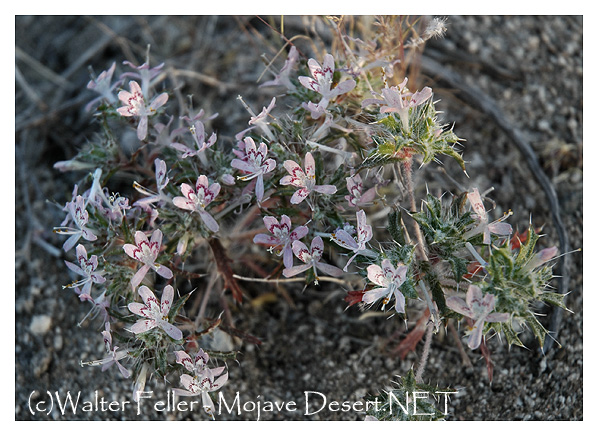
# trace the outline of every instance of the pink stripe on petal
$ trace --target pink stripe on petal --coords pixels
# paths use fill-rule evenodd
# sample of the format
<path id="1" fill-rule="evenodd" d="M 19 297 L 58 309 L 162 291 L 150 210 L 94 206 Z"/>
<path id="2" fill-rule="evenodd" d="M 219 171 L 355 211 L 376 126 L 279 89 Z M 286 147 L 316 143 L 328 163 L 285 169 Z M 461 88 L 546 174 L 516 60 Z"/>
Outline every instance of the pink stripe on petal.
<path id="1" fill-rule="evenodd" d="M 380 266 L 376 265 L 372 265 L 368 266 L 367 271 L 368 275 L 368 279 L 372 282 L 377 285 L 384 286 L 385 284 L 383 279 L 384 275 L 383 271 Z"/>
<path id="2" fill-rule="evenodd" d="M 139 334 L 145 332 L 154 328 L 157 326 L 157 322 L 155 320 L 141 319 L 143 320 L 139 320 L 133 325 L 132 325 L 130 329 L 132 333 Z"/>
<path id="3" fill-rule="evenodd" d="M 310 191 L 306 188 L 300 188 L 300 189 L 296 191 L 293 195 L 290 200 L 290 203 L 294 204 L 298 204 L 302 202 L 310 193 Z"/>
<path id="4" fill-rule="evenodd" d="M 166 315 L 170 309 L 174 299 L 174 288 L 170 285 L 168 285 L 164 288 L 163 293 L 161 299 L 161 308 L 162 314 Z"/>
<path id="5" fill-rule="evenodd" d="M 304 226 L 299 226 L 293 230 L 290 234 L 290 239 L 292 240 L 296 240 L 301 239 L 308 234 L 309 230 L 308 227 Z"/>
<path id="6" fill-rule="evenodd" d="M 292 243 L 292 248 L 293 252 L 296 256 L 299 259 L 303 262 L 307 262 L 307 260 L 306 255 L 310 255 L 310 252 L 307 247 L 303 242 L 297 240 Z"/>
<path id="7" fill-rule="evenodd" d="M 140 261 L 140 257 L 139 256 L 141 252 L 140 251 L 138 247 L 132 244 L 123 244 L 123 249 L 127 255 L 139 261 Z"/>
<path id="8" fill-rule="evenodd" d="M 195 210 L 195 204 L 188 199 L 187 198 L 178 196 L 178 197 L 173 198 L 173 204 L 179 208 L 181 209 L 188 210 Z"/>
<path id="9" fill-rule="evenodd" d="M 146 317 L 146 313 L 147 307 L 145 304 L 137 302 L 133 302 L 128 305 L 129 312 L 130 311 L 135 314 L 144 317 Z"/>
<path id="10" fill-rule="evenodd" d="M 144 285 L 140 287 L 139 286 L 138 293 L 142 299 L 146 306 L 150 306 L 151 302 L 157 303 L 158 302 L 154 294 L 147 286 Z"/>
<path id="11" fill-rule="evenodd" d="M 272 236 L 264 234 L 258 234 L 254 237 L 253 242 L 256 244 L 263 244 L 273 246 L 277 246 L 281 244 L 279 240 L 279 239 L 276 238 Z"/>

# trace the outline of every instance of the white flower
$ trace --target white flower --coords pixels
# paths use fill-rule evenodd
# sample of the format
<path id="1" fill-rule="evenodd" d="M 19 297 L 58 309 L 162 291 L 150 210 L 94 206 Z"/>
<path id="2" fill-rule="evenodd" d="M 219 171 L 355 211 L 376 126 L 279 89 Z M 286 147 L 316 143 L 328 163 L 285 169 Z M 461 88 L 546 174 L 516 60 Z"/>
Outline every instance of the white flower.
<path id="1" fill-rule="evenodd" d="M 149 270 L 151 269 L 164 278 L 169 279 L 173 276 L 172 271 L 167 267 L 155 262 L 159 254 L 162 243 L 162 232 L 156 229 L 152 234 L 150 241 L 142 231 L 137 231 L 135 235 L 135 245 L 131 244 L 124 244 L 123 248 L 126 254 L 144 264 L 133 277 L 131 281 L 132 288 L 135 289 L 142 281 Z"/>
<path id="2" fill-rule="evenodd" d="M 470 338 L 468 344 L 469 348 L 474 349 L 479 348 L 482 338 L 482 333 L 485 322 L 495 323 L 509 321 L 509 313 L 493 313 L 495 306 L 495 296 L 489 293 L 485 294 L 484 299 L 481 290 L 478 286 L 470 285 L 466 295 L 466 301 L 457 296 L 451 296 L 446 299 L 446 306 L 453 310 L 468 317 L 474 321 L 474 325 L 469 334 Z"/>
<path id="3" fill-rule="evenodd" d="M 265 143 L 260 143 L 259 147 L 257 148 L 253 139 L 249 137 L 244 138 L 246 155 L 241 159 L 233 159 L 231 166 L 248 174 L 241 176 L 237 178 L 246 181 L 256 178 L 256 186 L 255 190 L 257 200 L 260 204 L 264 195 L 264 184 L 263 175 L 273 171 L 276 166 L 275 160 L 270 158 L 267 160 L 268 148 Z"/>
<path id="4" fill-rule="evenodd" d="M 280 185 L 290 185 L 299 188 L 293 195 L 290 201 L 293 204 L 299 204 L 313 191 L 319 192 L 325 194 L 334 194 L 338 189 L 333 185 L 316 185 L 315 162 L 312 154 L 308 152 L 305 159 L 305 172 L 295 161 L 287 160 L 283 164 L 289 174 L 280 180 Z"/>
<path id="5" fill-rule="evenodd" d="M 374 252 L 366 248 L 366 243 L 371 240 L 373 235 L 371 226 L 367 224 L 365 212 L 361 210 L 356 213 L 357 221 L 357 238 L 355 239 L 344 229 L 339 229 L 331 235 L 331 239 L 340 246 L 353 251 L 354 253 L 348 261 L 343 270 L 346 271 L 349 265 L 357 255 L 376 256 Z"/>
<path id="6" fill-rule="evenodd" d="M 134 81 L 129 82 L 130 92 L 124 90 L 119 93 L 118 98 L 126 105 L 117 109 L 118 113 L 125 117 L 136 116 L 140 117 L 137 129 L 137 135 L 139 140 L 143 140 L 147 137 L 148 121 L 148 116 L 154 114 L 158 108 L 164 105 L 168 99 L 168 93 L 163 93 L 154 98 L 150 104 L 146 104 L 145 97 L 138 83 Z"/>
<path id="7" fill-rule="evenodd" d="M 367 291 L 364 295 L 362 301 L 366 303 L 373 303 L 377 300 L 383 297 L 383 308 L 390 300 L 391 295 L 395 296 L 396 303 L 395 308 L 398 313 L 405 313 L 405 298 L 399 287 L 406 281 L 407 268 L 404 264 L 398 263 L 397 267 L 394 267 L 389 259 L 383 259 L 381 266 L 375 265 L 370 265 L 367 269 L 369 280 L 380 287 Z"/>
<path id="8" fill-rule="evenodd" d="M 335 88 L 331 88 L 333 83 L 334 65 L 335 61 L 332 55 L 326 54 L 324 58 L 322 67 L 316 60 L 311 58 L 308 62 L 308 65 L 312 78 L 305 76 L 298 77 L 299 82 L 305 87 L 321 94 L 322 98 L 318 104 L 311 102 L 303 106 L 311 111 L 312 118 L 318 118 L 325 113 L 326 108 L 331 100 L 342 94 L 349 92 L 356 86 L 356 82 L 352 79 L 348 79 L 338 84 Z"/>
<path id="9" fill-rule="evenodd" d="M 173 325 L 169 321 L 168 316 L 174 297 L 174 290 L 172 286 L 168 285 L 163 290 L 161 301 L 159 302 L 152 291 L 148 287 L 144 286 L 139 287 L 138 292 L 144 303 L 133 302 L 128 305 L 128 309 L 133 313 L 141 316 L 145 318 L 137 321 L 130 329 L 134 334 L 139 334 L 158 327 L 160 328 L 175 340 L 181 340 L 183 336 L 181 330 Z"/>

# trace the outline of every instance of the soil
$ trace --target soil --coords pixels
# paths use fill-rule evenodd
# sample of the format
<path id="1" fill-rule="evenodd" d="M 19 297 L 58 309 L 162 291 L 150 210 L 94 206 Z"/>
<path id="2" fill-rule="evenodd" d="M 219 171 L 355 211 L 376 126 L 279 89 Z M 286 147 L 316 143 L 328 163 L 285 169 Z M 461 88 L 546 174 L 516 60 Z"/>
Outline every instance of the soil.
<path id="1" fill-rule="evenodd" d="M 62 414 L 55 407 L 50 414 L 32 412 L 29 406 L 45 400 L 46 392 L 81 393 L 81 401 L 104 397 L 107 401 L 130 401 L 132 383 L 114 371 L 101 372 L 99 367 L 80 367 L 79 362 L 100 358 L 103 348 L 96 319 L 78 325 L 88 310 L 71 291 L 60 289 L 69 279 L 60 248 L 63 241 L 51 232 L 65 216 L 57 205 L 64 205 L 77 178 L 53 169 L 53 162 L 71 157 L 96 128 L 83 108 L 92 94 L 81 92 L 89 79 L 88 64 L 98 73 L 114 62 L 135 57 L 134 65 L 142 64 L 147 44 L 151 44 L 154 57 L 204 74 L 192 91 L 203 98 L 203 108 L 210 113 L 226 114 L 225 121 L 215 120 L 213 127 L 230 136 L 247 123 L 247 115 L 236 99 L 238 94 L 255 107 L 268 104 L 272 91 L 254 86 L 263 69 L 260 55 L 269 51 L 278 36 L 256 17 L 117 17 L 20 16 L 16 18 L 17 80 L 16 91 L 15 364 L 15 419 L 20 420 L 206 420 L 202 412 L 157 412 L 151 404 L 166 399 L 165 389 L 177 383 L 151 380 L 146 387 L 155 395 L 138 413 L 134 405 L 114 410 Z M 346 309 L 345 290 L 325 284 L 320 287 L 286 288 L 294 304 L 272 290 L 254 290 L 243 306 L 234 310 L 235 327 L 261 339 L 261 345 L 242 343 L 237 362 L 229 363 L 229 383 L 221 390 L 228 403 L 239 393 L 240 402 L 296 402 L 297 411 L 262 412 L 261 420 L 364 420 L 364 412 L 333 411 L 329 402 L 355 402 L 390 385 L 394 375 L 403 375 L 418 363 L 422 344 L 402 360 L 390 353 L 405 335 L 403 322 L 397 318 L 375 317 L 363 319 L 357 306 Z M 573 248 L 582 248 L 582 16 L 449 16 L 445 38 L 431 41 L 424 51 L 490 97 L 528 141 L 557 192 L 564 224 Z M 455 342 L 443 333 L 434 337 L 424 381 L 459 390 L 450 400 L 446 420 L 583 420 L 582 254 L 570 255 L 569 309 L 556 336 L 560 345 L 543 354 L 529 331 L 521 335 L 526 348 L 511 347 L 495 338 L 488 340 L 495 366 L 493 382 L 488 382 L 486 365 L 479 352 L 466 351 L 473 367 L 464 366 Z M 546 235 L 539 244 L 547 247 L 558 242 L 547 199 L 518 149 L 492 119 L 464 101 L 435 75 L 423 72 L 420 81 L 433 87 L 445 120 L 455 123 L 455 132 L 462 138 L 470 179 L 461 174 L 454 163 L 446 163 L 447 170 L 461 185 L 495 189 L 492 195 L 498 206 L 496 214 L 513 209 L 512 225 L 523 232 L 531 219 Z M 447 182 L 431 164 L 418 174 L 435 194 L 447 188 Z M 320 392 L 330 405 L 315 414 L 305 415 L 305 391 Z M 313 20 L 297 17 L 286 22 L 286 33 L 303 31 Z M 256 420 L 256 411 L 242 411 L 241 416 L 224 412 L 217 420 Z M 314 410 L 322 397 L 312 393 Z"/>

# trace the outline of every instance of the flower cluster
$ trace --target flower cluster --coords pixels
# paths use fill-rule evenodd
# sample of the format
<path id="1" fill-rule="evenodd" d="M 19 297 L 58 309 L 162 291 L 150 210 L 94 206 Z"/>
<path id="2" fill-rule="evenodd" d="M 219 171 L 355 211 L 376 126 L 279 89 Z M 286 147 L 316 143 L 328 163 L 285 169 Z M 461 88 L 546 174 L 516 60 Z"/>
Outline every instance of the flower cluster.
<path id="1" fill-rule="evenodd" d="M 369 52 L 304 59 L 292 44 L 283 66 L 263 87 L 279 87 L 257 115 L 239 98 L 250 114 L 249 121 L 231 134 L 213 132 L 215 115 L 180 104 L 182 115 L 169 100 L 172 91 L 156 89 L 163 66 L 123 64 L 129 70 L 116 77 L 116 63 L 88 83 L 87 89 L 99 95 L 87 107 L 98 107 L 95 116 L 112 122 L 103 124 L 107 139 L 82 150 L 74 160 L 57 163 L 57 169 L 87 170 L 63 209 L 68 216 L 54 232 L 68 237 L 62 247 L 67 254 L 75 247 L 75 258 L 65 264 L 78 278 L 64 288 L 73 288 L 81 301 L 91 302 L 93 316 L 101 315 L 106 357 L 86 364 L 117 368 L 123 377 L 134 380 L 134 394 L 143 388 L 152 374 L 159 381 L 180 381 L 174 392 L 180 396 L 200 396 L 206 414 L 215 417 L 213 393 L 229 381 L 227 366 L 209 363 L 236 358 L 236 351 L 217 344 L 238 344 L 229 338 L 254 339 L 232 327 L 231 305 L 238 305 L 243 315 L 245 291 L 240 282 L 304 283 L 325 288 L 326 280 L 350 289 L 346 301 L 364 311 L 379 310 L 402 319 L 414 316 L 423 321 L 406 348 L 413 350 L 426 330 L 431 335 L 450 319 L 465 321 L 468 348 L 485 350 L 486 338 L 491 331 L 504 333 L 510 344 L 521 344 L 515 326 L 529 325 L 541 343 L 546 332 L 531 308 L 539 301 L 563 307 L 563 297 L 547 290 L 552 274 L 550 261 L 558 255 L 555 247 L 534 251 L 539 236 L 530 228 L 526 242 L 512 247 L 511 211 L 494 221 L 484 190 L 473 187 L 465 192 L 437 197 L 428 192 L 418 211 L 413 176 L 419 167 L 448 156 L 465 168 L 452 127 L 439 124 L 431 87 L 409 90 L 407 77 L 391 83 L 393 68 L 404 65 L 400 59 L 369 59 L 382 41 L 354 41 Z M 121 194 L 109 191 L 115 177 L 130 182 L 131 191 Z M 135 132 L 140 146 L 134 153 L 121 153 L 120 144 L 135 138 L 129 132 Z M 193 289 L 199 298 L 187 305 Z M 206 317 L 208 313 L 223 314 L 216 320 Z M 409 227 L 404 224 L 403 210 L 409 217 Z M 232 341 L 216 342 L 217 335 Z"/>

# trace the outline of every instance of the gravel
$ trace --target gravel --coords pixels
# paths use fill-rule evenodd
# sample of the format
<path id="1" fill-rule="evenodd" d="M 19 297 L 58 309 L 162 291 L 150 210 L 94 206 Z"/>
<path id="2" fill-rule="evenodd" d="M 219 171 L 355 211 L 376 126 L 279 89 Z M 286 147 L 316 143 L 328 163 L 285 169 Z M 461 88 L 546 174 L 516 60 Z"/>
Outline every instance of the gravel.
<path id="1" fill-rule="evenodd" d="M 79 366 L 79 362 L 97 359 L 103 352 L 98 320 L 84 319 L 87 309 L 72 292 L 60 289 L 70 278 L 59 250 L 62 241 L 50 232 L 64 218 L 61 208 L 75 180 L 52 169 L 53 162 L 70 157 L 93 129 L 81 108 L 87 100 L 77 100 L 88 79 L 87 64 L 99 72 L 114 60 L 123 59 L 123 43 L 107 37 L 88 17 L 17 17 L 16 46 L 35 60 L 17 56 L 17 66 L 40 100 L 26 94 L 22 84 L 17 84 L 15 315 L 15 419 L 20 420 L 205 420 L 205 415 L 195 412 L 156 412 L 149 404 L 138 413 L 134 405 L 110 411 L 40 413 L 33 414 L 29 406 L 44 400 L 46 391 L 81 394 L 81 401 L 94 401 L 97 397 L 120 403 L 130 401 L 131 384 L 115 372 Z M 493 98 L 509 119 L 526 136 L 555 187 L 562 209 L 561 213 L 573 248 L 582 247 L 582 16 L 450 16 L 446 38 L 431 42 L 424 51 Z M 263 344 L 241 343 L 238 363 L 229 363 L 229 382 L 222 391 L 225 400 L 232 402 L 238 392 L 241 402 L 297 402 L 297 411 L 261 412 L 261 420 L 363 420 L 364 413 L 324 410 L 307 416 L 304 409 L 305 391 L 319 391 L 330 401 L 355 402 L 390 385 L 394 375 L 404 374 L 418 362 L 421 346 L 402 360 L 390 354 L 404 328 L 400 319 L 379 317 L 362 320 L 357 307 L 345 308 L 344 291 L 330 286 L 287 289 L 295 305 L 279 297 L 256 306 L 246 303 L 234 313 L 236 327 L 258 337 Z M 557 339 L 561 345 L 543 355 L 529 332 L 521 336 L 527 348 L 510 348 L 493 338 L 489 343 L 495 366 L 493 384 L 488 382 L 486 365 L 478 353 L 467 351 L 473 367 L 463 366 L 456 344 L 445 334 L 435 336 L 424 380 L 460 391 L 449 404 L 446 420 L 582 420 L 582 255 L 571 254 L 569 306 L 574 313 L 566 313 Z M 238 87 L 205 86 L 206 111 L 231 114 L 228 123 L 241 127 L 247 117 L 234 99 L 242 87 L 252 88 L 263 67 L 255 61 L 263 51 L 258 37 L 239 31 L 240 23 L 259 25 L 258 20 L 244 17 L 105 17 L 100 20 L 130 42 L 137 54 L 149 42 L 155 55 L 169 54 L 179 62 L 188 55 L 188 67 Z M 447 120 L 455 123 L 455 131 L 462 139 L 470 177 L 469 181 L 447 162 L 447 170 L 464 186 L 495 187 L 496 214 L 513 209 L 512 225 L 523 232 L 530 219 L 547 234 L 540 245 L 558 241 L 546 199 L 515 146 L 491 120 L 455 97 L 455 93 L 423 75 L 422 81 L 431 85 Z M 167 399 L 165 381 L 151 380 L 146 387 L 155 392 L 152 402 Z M 433 191 L 443 188 L 433 165 L 421 171 Z M 267 104 L 268 92 L 257 90 L 244 92 L 245 101 Z M 223 413 L 218 420 L 256 420 L 256 411 L 242 411 L 242 415 Z M 97 47 L 91 58 L 81 58 L 86 48 Z M 320 397 L 313 393 L 311 407 L 315 409 Z M 30 67 L 43 64 L 49 71 Z M 34 29 L 44 29 L 43 39 Z M 67 84 L 60 87 L 59 74 Z"/>

